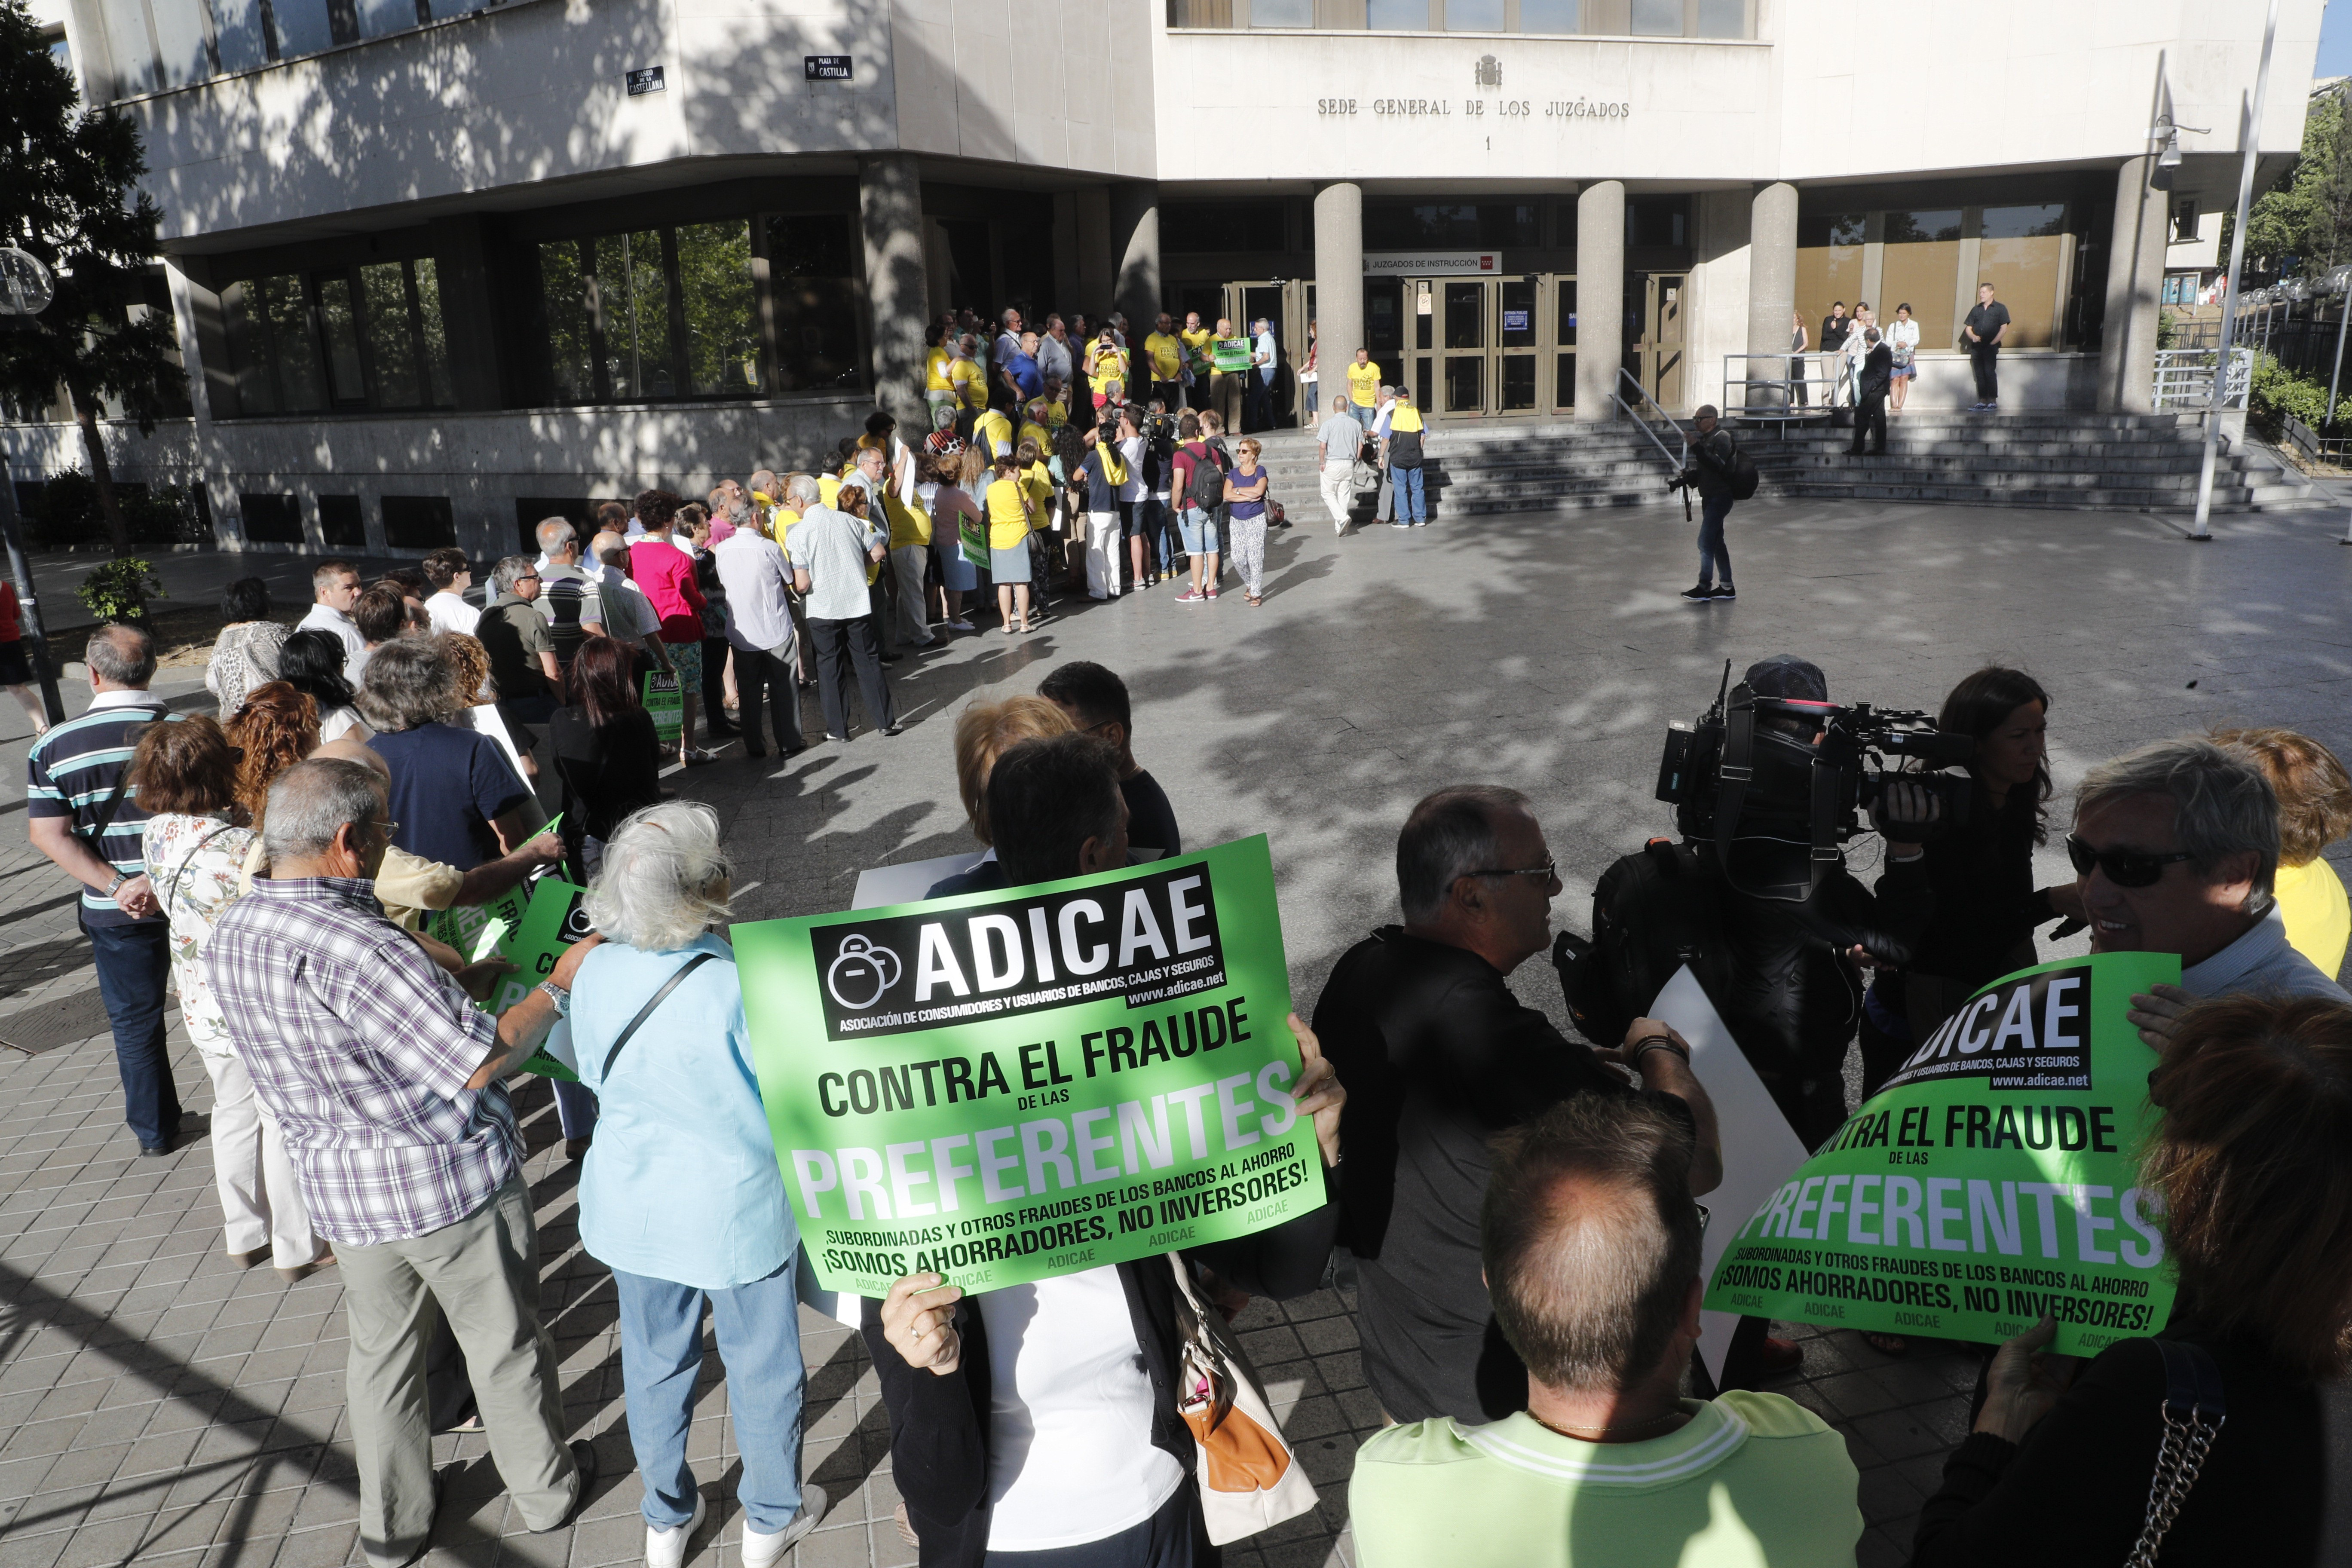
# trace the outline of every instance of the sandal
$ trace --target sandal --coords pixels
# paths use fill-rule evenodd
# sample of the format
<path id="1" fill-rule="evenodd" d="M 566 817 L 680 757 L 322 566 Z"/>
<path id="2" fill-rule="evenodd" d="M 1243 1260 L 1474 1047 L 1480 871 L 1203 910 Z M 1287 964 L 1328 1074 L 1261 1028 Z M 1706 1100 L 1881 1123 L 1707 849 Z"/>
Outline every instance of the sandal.
<path id="1" fill-rule="evenodd" d="M 1905 1336 L 1872 1331 L 1862 1331 L 1861 1336 L 1866 1344 L 1882 1354 L 1896 1358 L 1906 1356 L 1912 1348 L 1912 1342 Z"/>
<path id="2" fill-rule="evenodd" d="M 1262 607 L 1262 597 L 1255 595 L 1246 595 L 1246 602 L 1252 607 Z"/>
<path id="3" fill-rule="evenodd" d="M 714 753 L 700 748 L 688 748 L 681 752 L 680 761 L 683 765 L 692 767 L 714 763 L 719 760 Z"/>

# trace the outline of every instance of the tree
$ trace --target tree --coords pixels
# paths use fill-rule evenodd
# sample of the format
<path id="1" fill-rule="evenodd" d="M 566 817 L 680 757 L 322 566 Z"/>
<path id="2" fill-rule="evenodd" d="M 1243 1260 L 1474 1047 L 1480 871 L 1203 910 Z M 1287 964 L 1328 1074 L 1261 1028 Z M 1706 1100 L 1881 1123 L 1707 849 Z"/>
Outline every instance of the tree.
<path id="1" fill-rule="evenodd" d="M 111 108 L 83 110 L 71 74 L 53 55 L 22 0 L 0 0 L 0 243 L 18 246 L 44 262 L 55 277 L 56 297 L 47 310 L 0 334 L 0 393 L 23 408 L 46 405 L 62 385 L 81 434 L 109 541 L 118 555 L 129 550 L 128 531 L 98 423 L 105 398 L 119 398 L 144 434 L 155 427 L 163 377 L 180 374 L 169 321 L 145 310 L 145 271 L 159 247 L 160 207 L 137 184 L 145 172 L 141 139 L 131 120 Z"/>
<path id="2" fill-rule="evenodd" d="M 2299 154 L 2268 191 L 2255 199 L 2246 230 L 2247 273 L 2273 278 L 2291 269 L 2315 277 L 2352 258 L 2352 118 L 2347 117 L 2344 89 L 2336 85 L 2315 94 L 2310 99 Z M 2222 256 L 2229 254 L 2235 213 L 2225 215 L 2220 243 Z"/>

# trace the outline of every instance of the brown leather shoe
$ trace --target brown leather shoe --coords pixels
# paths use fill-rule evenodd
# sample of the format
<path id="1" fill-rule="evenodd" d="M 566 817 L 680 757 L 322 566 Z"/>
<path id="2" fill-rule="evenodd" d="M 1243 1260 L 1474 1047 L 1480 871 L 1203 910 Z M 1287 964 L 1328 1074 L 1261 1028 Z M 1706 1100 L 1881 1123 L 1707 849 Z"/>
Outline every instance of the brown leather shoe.
<path id="1" fill-rule="evenodd" d="M 337 1263 L 337 1258 L 331 1249 L 309 1263 L 292 1268 L 277 1268 L 276 1272 L 289 1286 Z"/>

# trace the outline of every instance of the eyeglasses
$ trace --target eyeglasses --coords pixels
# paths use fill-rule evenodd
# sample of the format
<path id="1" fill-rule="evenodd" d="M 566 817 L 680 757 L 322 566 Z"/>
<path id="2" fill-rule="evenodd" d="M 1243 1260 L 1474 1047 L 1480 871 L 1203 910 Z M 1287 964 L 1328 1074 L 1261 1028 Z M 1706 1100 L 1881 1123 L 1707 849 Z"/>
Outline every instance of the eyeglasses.
<path id="1" fill-rule="evenodd" d="M 1471 877 L 1528 877 L 1543 879 L 1547 883 L 1559 880 L 1556 861 L 1549 859 L 1540 866 L 1517 868 L 1494 868 L 1478 870 L 1463 874 Z"/>
<path id="2" fill-rule="evenodd" d="M 2069 859 L 2079 875 L 2088 875 L 2095 867 L 2104 869 L 2109 880 L 2119 888 L 2136 889 L 2152 886 L 2161 879 L 2164 866 L 2193 859 L 2189 852 L 2154 853 L 2134 850 L 2096 850 L 2074 833 L 2064 839 Z"/>

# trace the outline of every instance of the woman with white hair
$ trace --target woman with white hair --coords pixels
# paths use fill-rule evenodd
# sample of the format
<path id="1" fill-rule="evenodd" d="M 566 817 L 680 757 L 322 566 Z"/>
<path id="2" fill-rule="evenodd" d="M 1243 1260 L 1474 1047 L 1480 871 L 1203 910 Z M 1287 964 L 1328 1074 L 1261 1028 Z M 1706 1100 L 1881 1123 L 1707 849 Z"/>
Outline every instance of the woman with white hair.
<path id="1" fill-rule="evenodd" d="M 824 1513 L 824 1492 L 799 1479 L 804 1382 L 793 1271 L 800 1239 L 782 1181 L 754 1069 L 734 957 L 712 927 L 729 914 L 730 870 L 713 809 L 698 802 L 658 803 L 630 816 L 610 838 L 584 909 L 604 941 L 581 965 L 572 990 L 572 1040 L 583 1086 L 598 1093 L 602 1114 L 580 1178 L 582 1245 L 612 1269 L 617 1287 L 628 1428 L 643 1485 L 648 1565 L 677 1568 L 707 1512 L 686 1454 L 691 1405 L 702 1358 L 699 1321 L 708 1299 L 730 1381 L 729 1404 L 744 1472 L 737 1490 L 746 1516 L 740 1559 L 747 1568 L 772 1568 Z"/>

